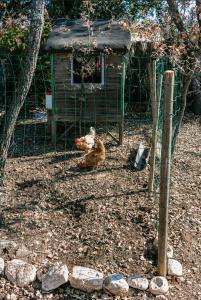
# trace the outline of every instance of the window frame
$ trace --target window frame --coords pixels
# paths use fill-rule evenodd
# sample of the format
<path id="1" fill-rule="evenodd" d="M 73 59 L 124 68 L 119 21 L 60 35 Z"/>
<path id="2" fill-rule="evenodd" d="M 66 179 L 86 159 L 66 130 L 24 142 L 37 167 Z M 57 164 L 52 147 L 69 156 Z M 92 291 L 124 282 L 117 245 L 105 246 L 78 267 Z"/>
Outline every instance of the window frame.
<path id="1" fill-rule="evenodd" d="M 93 85 L 94 86 L 103 86 L 105 83 L 105 61 L 104 56 L 101 52 L 100 54 L 94 56 L 100 56 L 101 58 L 101 82 L 99 83 L 91 83 L 93 82 L 84 83 L 84 85 L 89 86 Z M 81 86 L 81 83 L 76 83 L 74 82 L 74 78 L 73 74 L 74 76 L 73 63 L 73 57 L 74 59 L 73 53 L 70 58 L 71 70 L 71 85 L 74 86 Z"/>

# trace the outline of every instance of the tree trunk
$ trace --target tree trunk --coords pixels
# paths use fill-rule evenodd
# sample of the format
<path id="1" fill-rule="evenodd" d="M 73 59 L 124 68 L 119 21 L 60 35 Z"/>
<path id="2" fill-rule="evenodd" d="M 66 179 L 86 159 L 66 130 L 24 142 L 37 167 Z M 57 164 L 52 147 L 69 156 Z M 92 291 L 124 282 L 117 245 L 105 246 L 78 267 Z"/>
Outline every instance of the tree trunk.
<path id="1" fill-rule="evenodd" d="M 43 29 L 44 21 L 44 8 L 45 0 L 33 0 L 32 15 L 30 26 L 30 31 L 28 39 L 28 43 L 27 54 L 25 58 L 23 67 L 19 77 L 17 88 L 16 99 L 12 101 L 9 110 L 7 114 L 0 146 L 0 184 L 2 187 L 4 178 L 5 166 L 11 139 L 13 134 L 17 119 L 20 111 L 23 105 L 29 91 L 36 66 L 38 54 L 40 46 L 40 42 Z"/>
<path id="2" fill-rule="evenodd" d="M 201 0 L 196 0 L 196 10 L 198 23 L 199 27 L 199 31 L 198 44 L 199 49 L 201 49 Z"/>

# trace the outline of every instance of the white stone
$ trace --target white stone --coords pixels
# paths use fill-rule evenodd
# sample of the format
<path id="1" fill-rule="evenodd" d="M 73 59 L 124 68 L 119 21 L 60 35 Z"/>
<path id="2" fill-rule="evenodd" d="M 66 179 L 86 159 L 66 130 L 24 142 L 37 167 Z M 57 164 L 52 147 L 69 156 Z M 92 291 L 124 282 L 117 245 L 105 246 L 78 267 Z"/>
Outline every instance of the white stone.
<path id="1" fill-rule="evenodd" d="M 153 242 L 153 244 L 157 249 L 158 246 L 158 232 Z"/>
<path id="2" fill-rule="evenodd" d="M 8 262 L 5 270 L 5 274 L 8 279 L 9 280 L 18 286 L 22 287 L 29 284 L 35 280 L 36 278 L 36 267 L 23 261 L 18 259 L 13 259 L 13 260 Z"/>
<path id="3" fill-rule="evenodd" d="M 104 289 L 110 293 L 114 295 L 123 297 L 128 295 L 129 287 L 129 286 L 125 278 L 120 274 L 112 274 L 107 277 L 104 282 Z"/>
<path id="4" fill-rule="evenodd" d="M 149 283 L 148 279 L 142 276 L 138 275 L 132 275 L 128 277 L 128 283 L 130 287 L 141 290 L 144 290 L 148 289 Z"/>
<path id="5" fill-rule="evenodd" d="M 165 294 L 168 292 L 169 288 L 168 282 L 166 278 L 161 276 L 157 276 L 153 278 L 152 278 L 149 285 L 149 290 L 152 294 L 156 295 Z"/>
<path id="6" fill-rule="evenodd" d="M 60 262 L 57 262 L 49 268 L 47 273 L 42 276 L 42 290 L 47 291 L 45 292 L 55 289 L 64 284 L 67 283 L 68 279 L 68 269 L 66 265 L 64 263 Z"/>
<path id="7" fill-rule="evenodd" d="M 77 289 L 82 290 L 88 292 L 96 291 L 97 290 L 101 290 L 103 286 L 103 279 L 104 281 L 103 273 L 97 271 L 93 269 L 79 266 L 74 266 L 76 267 L 73 267 L 72 275 L 70 277 L 70 282 L 71 286 Z"/>
<path id="8" fill-rule="evenodd" d="M 168 275 L 175 276 L 182 276 L 183 272 L 182 271 L 182 267 L 181 263 L 174 259 L 168 259 Z"/>
<path id="9" fill-rule="evenodd" d="M 167 258 L 172 258 L 173 256 L 173 250 L 172 246 L 168 245 L 167 248 Z"/>
<path id="10" fill-rule="evenodd" d="M 4 268 L 5 266 L 3 258 L 0 257 L 0 275 L 4 270 Z"/>

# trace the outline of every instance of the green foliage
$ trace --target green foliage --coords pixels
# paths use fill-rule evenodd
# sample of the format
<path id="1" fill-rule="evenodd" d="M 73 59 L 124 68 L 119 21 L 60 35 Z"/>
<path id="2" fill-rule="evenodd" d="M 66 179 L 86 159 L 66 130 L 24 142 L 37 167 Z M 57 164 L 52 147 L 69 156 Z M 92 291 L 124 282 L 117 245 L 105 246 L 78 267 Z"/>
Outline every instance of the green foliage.
<path id="1" fill-rule="evenodd" d="M 90 19 L 105 19 L 118 18 L 124 16 L 128 13 L 128 8 L 127 1 L 121 0 L 83 0 L 85 1 L 80 0 L 70 1 L 52 0 L 47 3 L 47 9 L 49 14 L 51 18 L 66 18 L 75 19 L 83 17 L 90 17 Z"/>
<path id="2" fill-rule="evenodd" d="M 30 10 L 32 4 L 32 0 L 1 0 L 0 7 L 0 15 L 2 15 L 2 14 L 6 17 L 12 15 L 16 17 L 17 16 L 20 14 L 27 14 L 31 11 Z"/>
<path id="3" fill-rule="evenodd" d="M 52 28 L 51 19 L 47 18 L 49 19 L 45 19 L 45 21 L 42 35 L 41 40 L 41 49 L 43 49 L 45 45 L 45 43 L 47 39 L 48 35 Z"/>
<path id="4" fill-rule="evenodd" d="M 12 52 L 15 51 L 22 52 L 25 50 L 27 42 L 28 29 L 26 27 L 23 31 L 21 28 L 12 25 L 8 27 L 2 32 L 0 32 L 0 47 L 4 48 Z"/>
<path id="5" fill-rule="evenodd" d="M 29 32 L 28 26 L 24 27 L 18 25 L 20 24 L 13 24 L 13 22 L 9 23 L 11 24 L 5 26 L 5 28 L 1 31 L 0 32 L 0 47 L 7 50 L 8 51 L 18 53 L 22 53 L 26 50 L 27 44 L 28 30 Z M 48 35 L 51 29 L 51 23 L 50 19 L 49 19 L 45 21 L 45 23 L 44 28 L 41 40 L 41 49 L 43 49 Z"/>
<path id="6" fill-rule="evenodd" d="M 82 2 L 82 0 L 70 0 L 66 1 L 62 0 L 50 0 L 49 2 L 48 0 L 46 7 L 50 18 L 56 19 L 57 18 L 66 18 L 75 19 L 80 17 L 81 8 Z"/>
<path id="7" fill-rule="evenodd" d="M 37 66 L 34 77 L 36 81 L 40 82 L 40 86 L 44 93 L 48 90 L 52 89 L 51 88 L 51 79 L 50 62 L 50 58 L 48 53 L 47 53 L 40 56 L 39 55 Z"/>
<path id="8" fill-rule="evenodd" d="M 126 1 L 118 0 L 101 0 L 103 1 L 97 0 L 92 0 L 90 1 L 83 1 L 83 7 L 81 16 L 84 15 L 90 19 L 111 19 L 124 17 L 128 15 L 128 8 Z"/>

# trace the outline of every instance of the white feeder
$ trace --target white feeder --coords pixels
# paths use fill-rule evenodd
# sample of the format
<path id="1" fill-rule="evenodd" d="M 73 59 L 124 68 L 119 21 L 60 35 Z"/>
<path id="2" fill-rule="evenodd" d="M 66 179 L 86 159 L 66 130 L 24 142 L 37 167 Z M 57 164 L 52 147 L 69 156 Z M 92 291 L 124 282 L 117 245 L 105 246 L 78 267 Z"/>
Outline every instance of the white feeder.
<path id="1" fill-rule="evenodd" d="M 46 94 L 46 109 L 51 110 L 52 110 L 52 92 L 51 91 L 47 91 Z"/>

